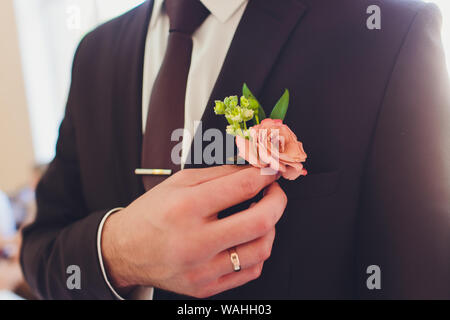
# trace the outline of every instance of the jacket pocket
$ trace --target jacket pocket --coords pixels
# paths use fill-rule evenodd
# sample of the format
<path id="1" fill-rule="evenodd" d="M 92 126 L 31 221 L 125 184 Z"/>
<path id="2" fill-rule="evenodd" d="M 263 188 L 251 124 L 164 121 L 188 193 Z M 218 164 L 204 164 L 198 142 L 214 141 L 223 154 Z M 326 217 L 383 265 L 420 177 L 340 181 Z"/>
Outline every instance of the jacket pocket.
<path id="1" fill-rule="evenodd" d="M 287 192 L 288 196 L 292 196 L 296 198 L 306 198 L 321 197 L 328 196 L 334 194 L 337 190 L 339 183 L 340 177 L 340 173 L 339 169 L 334 171 L 325 172 L 309 174 L 306 176 L 300 177 L 294 181 L 289 181 L 285 180 L 282 184 L 284 190 Z"/>

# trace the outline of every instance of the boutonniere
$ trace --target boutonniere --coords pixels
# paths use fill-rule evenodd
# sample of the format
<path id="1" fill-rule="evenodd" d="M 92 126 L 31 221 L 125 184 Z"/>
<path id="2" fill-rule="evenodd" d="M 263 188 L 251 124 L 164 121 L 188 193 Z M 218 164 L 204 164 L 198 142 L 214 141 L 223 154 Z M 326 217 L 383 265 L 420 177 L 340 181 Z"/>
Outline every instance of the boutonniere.
<path id="1" fill-rule="evenodd" d="M 238 148 L 238 156 L 244 159 L 252 165 L 263 169 L 266 174 L 275 174 L 280 173 L 285 179 L 294 180 L 303 175 L 307 174 L 307 170 L 303 168 L 303 164 L 306 160 L 307 156 L 300 141 L 298 141 L 297 137 L 287 125 L 282 123 L 285 117 L 289 106 L 289 91 L 286 89 L 284 93 L 274 107 L 268 119 L 263 108 L 245 83 L 244 83 L 241 97 L 235 96 L 226 97 L 223 101 L 219 100 L 215 101 L 215 105 L 214 110 L 217 115 L 224 115 L 229 123 L 226 129 L 228 134 L 235 136 L 235 141 Z"/>

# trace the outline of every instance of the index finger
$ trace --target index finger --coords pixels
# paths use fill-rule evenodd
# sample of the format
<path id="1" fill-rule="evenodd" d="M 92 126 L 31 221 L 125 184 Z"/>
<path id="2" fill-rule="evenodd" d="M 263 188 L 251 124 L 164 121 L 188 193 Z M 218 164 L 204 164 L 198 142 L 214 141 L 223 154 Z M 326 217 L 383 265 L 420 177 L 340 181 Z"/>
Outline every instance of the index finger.
<path id="1" fill-rule="evenodd" d="M 205 168 L 197 169 L 185 169 L 179 172 L 179 177 L 174 176 L 172 177 L 176 179 L 183 183 L 183 185 L 189 186 L 193 186 L 201 184 L 209 181 L 215 179 L 243 170 L 249 166 L 225 165 L 221 166 L 217 166 Z"/>
<path id="2" fill-rule="evenodd" d="M 243 170 L 240 170 L 228 175 L 223 176 L 219 178 L 211 180 L 199 185 L 195 186 L 195 193 L 200 195 L 199 202 L 199 211 L 203 213 L 203 215 L 208 216 L 214 215 L 226 209 L 250 199 L 254 197 L 263 189 L 274 182 L 278 178 L 277 175 L 262 175 L 260 168 L 248 167 Z"/>

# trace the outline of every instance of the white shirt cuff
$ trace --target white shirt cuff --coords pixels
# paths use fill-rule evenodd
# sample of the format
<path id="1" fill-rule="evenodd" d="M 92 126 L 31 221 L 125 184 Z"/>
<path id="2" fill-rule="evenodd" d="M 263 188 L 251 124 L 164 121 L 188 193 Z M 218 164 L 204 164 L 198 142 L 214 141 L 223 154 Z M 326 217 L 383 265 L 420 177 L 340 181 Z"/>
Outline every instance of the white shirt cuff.
<path id="1" fill-rule="evenodd" d="M 105 223 L 107 219 L 110 215 L 119 211 L 124 208 L 117 208 L 108 212 L 103 218 L 99 226 L 97 234 L 97 248 L 99 261 L 102 273 L 105 281 L 111 291 L 115 297 L 119 300 L 126 300 L 122 296 L 118 294 L 111 284 L 107 276 L 104 265 L 103 260 L 101 249 L 101 238 L 103 228 Z M 128 297 L 132 300 L 153 300 L 154 287 L 147 287 L 141 286 L 132 291 Z"/>

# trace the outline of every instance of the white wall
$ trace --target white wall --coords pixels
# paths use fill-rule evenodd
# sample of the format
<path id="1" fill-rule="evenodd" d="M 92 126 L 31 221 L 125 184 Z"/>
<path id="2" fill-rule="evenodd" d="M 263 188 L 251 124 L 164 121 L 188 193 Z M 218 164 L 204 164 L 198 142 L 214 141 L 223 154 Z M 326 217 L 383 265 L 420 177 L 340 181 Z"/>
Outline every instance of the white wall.
<path id="1" fill-rule="evenodd" d="M 144 0 L 14 0 L 20 47 L 28 106 L 30 116 L 35 158 L 38 163 L 48 163 L 54 156 L 54 147 L 58 137 L 58 130 L 60 122 L 63 116 L 69 88 L 71 68 L 74 52 L 79 42 L 84 35 L 99 24 L 120 14 L 143 1 Z"/>

